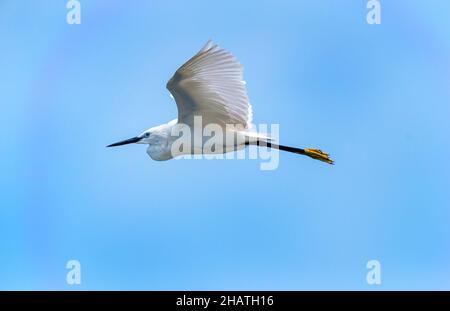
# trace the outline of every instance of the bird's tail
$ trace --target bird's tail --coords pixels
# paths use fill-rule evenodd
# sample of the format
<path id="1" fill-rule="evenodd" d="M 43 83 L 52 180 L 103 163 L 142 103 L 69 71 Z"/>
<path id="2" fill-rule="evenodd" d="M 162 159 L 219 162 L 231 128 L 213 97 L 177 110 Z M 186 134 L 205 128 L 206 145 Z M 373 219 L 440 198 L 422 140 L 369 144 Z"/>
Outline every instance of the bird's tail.
<path id="1" fill-rule="evenodd" d="M 270 142 L 262 141 L 258 140 L 255 145 L 262 146 L 266 146 L 270 148 L 277 148 L 277 149 L 297 154 L 305 155 L 311 158 L 330 164 L 334 164 L 334 162 L 329 156 L 327 153 L 325 153 L 318 149 L 307 148 L 301 149 L 303 148 L 298 148 L 281 145 L 274 144 Z"/>

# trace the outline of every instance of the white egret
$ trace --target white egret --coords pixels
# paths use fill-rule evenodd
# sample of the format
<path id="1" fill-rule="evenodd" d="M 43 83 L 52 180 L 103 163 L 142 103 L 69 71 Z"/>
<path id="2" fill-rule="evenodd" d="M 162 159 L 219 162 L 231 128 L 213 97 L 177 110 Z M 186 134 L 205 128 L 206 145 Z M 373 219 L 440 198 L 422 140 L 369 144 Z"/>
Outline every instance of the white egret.
<path id="1" fill-rule="evenodd" d="M 203 134 L 203 125 L 214 124 L 223 130 L 226 136 L 231 133 L 236 138 L 230 141 L 227 140 L 215 147 L 213 151 L 204 149 L 204 143 L 208 137 L 197 140 L 188 148 L 184 150 L 177 150 L 177 154 L 224 153 L 242 149 L 249 144 L 261 145 L 307 156 L 330 164 L 334 164 L 327 154 L 317 149 L 306 148 L 302 149 L 275 144 L 266 134 L 257 133 L 252 122 L 252 108 L 249 102 L 243 77 L 243 69 L 240 63 L 232 54 L 216 45 L 210 39 L 201 50 L 177 70 L 166 86 L 175 100 L 178 108 L 178 118 L 162 125 L 150 128 L 138 136 L 112 144 L 106 147 L 113 147 L 132 143 L 149 144 L 147 152 L 152 159 L 162 161 L 175 157 L 172 146 L 179 137 L 173 134 L 174 127 L 181 124 L 188 126 L 194 132 L 196 127 L 200 126 Z M 203 122 L 199 126 L 194 119 L 200 115 Z"/>

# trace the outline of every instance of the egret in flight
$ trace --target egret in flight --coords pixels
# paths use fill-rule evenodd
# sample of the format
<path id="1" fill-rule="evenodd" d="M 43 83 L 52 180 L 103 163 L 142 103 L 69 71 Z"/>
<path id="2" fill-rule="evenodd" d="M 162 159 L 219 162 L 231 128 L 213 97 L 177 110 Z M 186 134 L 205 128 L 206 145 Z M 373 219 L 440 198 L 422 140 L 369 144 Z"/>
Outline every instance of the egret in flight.
<path id="1" fill-rule="evenodd" d="M 152 159 L 162 161 L 171 159 L 177 155 L 182 154 L 223 153 L 242 149 L 249 145 L 263 146 L 303 155 L 331 164 L 334 164 L 327 154 L 318 149 L 306 148 L 297 148 L 277 144 L 265 134 L 256 132 L 255 127 L 252 123 L 252 108 L 249 102 L 243 77 L 243 68 L 237 59 L 230 53 L 209 40 L 203 48 L 177 70 L 166 86 L 176 103 L 178 111 L 178 118 L 165 124 L 150 128 L 139 135 L 132 138 L 108 145 L 107 147 L 113 147 L 133 143 L 148 144 L 147 152 Z M 191 146 L 174 154 L 172 146 L 179 137 L 173 134 L 174 127 L 181 124 L 187 126 L 194 132 L 196 127 L 200 126 L 202 132 L 204 124 L 214 124 L 220 127 L 226 135 L 231 134 L 238 139 L 227 140 L 215 147 L 213 151 L 203 148 L 205 140 L 210 137 L 205 137 L 200 140 L 195 140 Z M 201 126 L 194 120 L 200 116 L 202 121 Z"/>

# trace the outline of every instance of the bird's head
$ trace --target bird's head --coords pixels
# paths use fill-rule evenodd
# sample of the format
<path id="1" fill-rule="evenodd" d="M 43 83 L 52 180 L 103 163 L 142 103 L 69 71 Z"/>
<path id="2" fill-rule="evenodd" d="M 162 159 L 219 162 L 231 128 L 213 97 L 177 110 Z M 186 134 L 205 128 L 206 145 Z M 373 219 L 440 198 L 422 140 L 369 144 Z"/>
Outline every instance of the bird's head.
<path id="1" fill-rule="evenodd" d="M 129 144 L 133 143 L 144 144 L 150 144 L 152 139 L 152 129 L 148 129 L 139 135 L 135 137 L 134 137 L 121 141 L 109 145 L 106 147 L 114 147 Z"/>

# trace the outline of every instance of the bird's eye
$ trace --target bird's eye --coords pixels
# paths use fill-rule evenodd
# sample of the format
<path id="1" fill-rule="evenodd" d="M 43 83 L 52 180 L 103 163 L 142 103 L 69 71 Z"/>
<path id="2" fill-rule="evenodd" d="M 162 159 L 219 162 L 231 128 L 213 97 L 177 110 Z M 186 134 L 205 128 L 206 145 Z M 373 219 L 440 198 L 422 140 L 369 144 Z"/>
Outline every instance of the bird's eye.
<path id="1" fill-rule="evenodd" d="M 148 132 L 144 134 L 144 137 L 147 138 L 150 136 L 150 133 Z"/>

